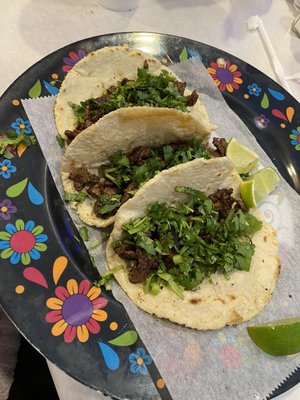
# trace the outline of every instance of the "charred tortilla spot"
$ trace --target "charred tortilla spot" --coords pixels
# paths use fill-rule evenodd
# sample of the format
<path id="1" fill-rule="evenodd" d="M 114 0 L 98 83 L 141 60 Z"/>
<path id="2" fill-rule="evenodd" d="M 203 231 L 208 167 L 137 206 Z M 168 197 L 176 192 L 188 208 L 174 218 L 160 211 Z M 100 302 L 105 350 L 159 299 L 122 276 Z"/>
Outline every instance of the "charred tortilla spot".
<path id="1" fill-rule="evenodd" d="M 228 296 L 230 301 L 234 301 L 237 297 L 234 295 L 231 294 Z"/>
<path id="2" fill-rule="evenodd" d="M 219 297 L 214 298 L 214 301 L 218 301 L 222 303 L 222 304 L 226 304 L 226 302 L 223 298 Z"/>
<path id="3" fill-rule="evenodd" d="M 230 323 L 233 324 L 237 324 L 243 322 L 243 319 L 241 315 L 239 313 L 234 310 L 232 310 L 230 319 Z"/>
<path id="4" fill-rule="evenodd" d="M 264 242 L 267 242 L 267 236 L 264 236 L 263 238 Z"/>
<path id="5" fill-rule="evenodd" d="M 196 305 L 202 302 L 203 300 L 203 299 L 199 297 L 200 298 L 194 298 L 189 300 L 190 304 Z"/>

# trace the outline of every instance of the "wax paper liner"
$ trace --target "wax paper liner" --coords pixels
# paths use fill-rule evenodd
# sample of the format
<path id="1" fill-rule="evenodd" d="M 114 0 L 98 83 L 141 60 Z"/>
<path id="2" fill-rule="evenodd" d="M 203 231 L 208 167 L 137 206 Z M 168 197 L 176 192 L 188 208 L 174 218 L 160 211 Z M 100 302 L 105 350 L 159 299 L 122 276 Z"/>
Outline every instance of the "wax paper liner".
<path id="1" fill-rule="evenodd" d="M 152 316 L 137 308 L 128 298 L 117 284 L 113 284 L 113 293 L 118 300 L 123 303 L 140 336 L 147 348 L 166 383 L 174 400 L 203 400 L 237 400 L 264 399 L 300 365 L 300 355 L 281 357 L 272 357 L 259 350 L 248 336 L 246 328 L 249 324 L 263 323 L 275 320 L 299 315 L 300 305 L 300 282 L 298 240 L 300 236 L 299 195 L 282 179 L 281 184 L 260 206 L 268 222 L 272 223 L 278 232 L 280 258 L 282 267 L 280 277 L 271 300 L 261 313 L 250 322 L 233 327 L 226 327 L 220 330 L 203 332 L 190 329 Z M 233 136 L 259 154 L 262 165 L 271 166 L 272 162 L 258 144 L 249 130 L 228 106 L 200 61 L 195 59 L 191 59 L 176 65 L 172 65 L 172 69 L 191 87 L 197 90 L 208 111 L 211 121 L 218 125 L 218 134 L 228 139 Z M 59 173 L 62 151 L 59 147 L 55 138 L 57 134 L 53 117 L 54 97 L 22 101 L 60 194 L 63 194 Z M 101 273 L 107 269 L 104 251 L 105 243 L 91 252 Z M 102 231 L 89 227 L 90 243 L 95 239 L 101 240 Z M 71 209 L 71 215 L 77 225 L 83 226 Z"/>

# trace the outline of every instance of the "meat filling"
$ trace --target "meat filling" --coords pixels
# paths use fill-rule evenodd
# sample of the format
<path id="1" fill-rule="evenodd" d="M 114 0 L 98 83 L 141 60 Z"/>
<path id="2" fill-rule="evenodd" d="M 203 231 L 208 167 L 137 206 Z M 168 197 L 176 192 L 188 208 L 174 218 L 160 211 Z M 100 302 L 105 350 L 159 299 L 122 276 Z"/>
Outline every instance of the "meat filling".
<path id="1" fill-rule="evenodd" d="M 118 88 L 118 86 L 112 85 L 105 91 L 107 92 L 98 98 L 87 101 L 81 121 L 73 130 L 65 130 L 65 134 L 67 138 L 67 142 L 70 143 L 73 141 L 76 136 L 103 117 L 110 112 L 114 110 L 109 105 L 111 100 L 111 96 Z M 192 106 L 196 103 L 198 99 L 198 93 L 194 90 L 190 95 L 186 96 L 186 106 Z M 184 92 L 186 87 L 186 83 L 175 80 L 173 83 L 178 90 L 181 96 L 184 96 Z M 123 86 L 131 80 L 124 78 L 118 85 Z M 143 68 L 147 70 L 149 67 L 146 59 L 144 62 Z M 133 102 L 135 101 L 133 98 Z"/>
<path id="2" fill-rule="evenodd" d="M 74 187 L 78 192 L 86 188 L 87 192 L 91 197 L 96 199 L 93 209 L 94 212 L 98 217 L 107 218 L 115 214 L 118 208 L 117 206 L 113 209 L 111 211 L 102 213 L 101 209 L 103 205 L 101 198 L 103 196 L 111 197 L 118 194 L 120 197 L 118 207 L 131 198 L 134 192 L 139 187 L 133 182 L 128 182 L 123 187 L 119 187 L 113 182 L 104 176 L 105 166 L 102 166 L 99 170 L 99 176 L 92 174 L 84 167 L 76 169 L 70 173 L 69 178 L 74 182 Z M 139 146 L 127 155 L 132 165 L 142 165 L 149 157 L 151 153 L 151 148 L 146 146 Z"/>
<path id="3" fill-rule="evenodd" d="M 114 250 L 120 257 L 129 262 L 128 276 L 130 283 L 144 283 L 146 279 L 158 270 L 159 264 L 158 260 L 152 257 L 149 257 L 143 249 L 130 245 L 118 244 L 114 248 Z M 233 209 L 237 210 L 240 209 L 245 212 L 249 211 L 243 202 L 232 197 L 232 189 L 220 189 L 208 197 L 213 201 L 215 209 L 220 213 L 221 219 L 226 219 L 229 213 Z M 171 249 L 163 258 L 164 263 L 167 270 L 170 268 L 174 267 L 173 258 L 174 254 Z M 211 240 L 210 236 L 208 235 L 202 235 L 202 238 L 208 242 Z M 195 211 L 194 215 L 196 215 Z"/>

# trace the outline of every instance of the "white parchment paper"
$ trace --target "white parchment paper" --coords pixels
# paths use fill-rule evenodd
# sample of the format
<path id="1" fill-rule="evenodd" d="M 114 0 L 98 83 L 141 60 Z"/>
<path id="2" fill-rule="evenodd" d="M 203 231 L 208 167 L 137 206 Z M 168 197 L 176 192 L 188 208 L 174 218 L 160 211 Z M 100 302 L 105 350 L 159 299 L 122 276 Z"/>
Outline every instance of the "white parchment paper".
<path id="1" fill-rule="evenodd" d="M 266 322 L 289 317 L 300 316 L 300 272 L 298 242 L 300 235 L 300 197 L 283 179 L 280 185 L 260 206 L 266 218 L 278 230 L 279 247 L 282 269 L 276 289 L 270 302 L 260 314 L 250 322 L 234 327 L 226 327 L 220 330 L 203 332 L 186 328 L 151 316 L 136 307 L 116 284 L 112 287 L 114 294 L 123 304 L 165 381 L 174 400 L 230 400 L 263 400 L 300 365 L 300 355 L 281 357 L 269 356 L 258 349 L 248 336 L 246 329 L 247 325 Z M 259 154 L 261 163 L 265 166 L 271 166 L 272 162 L 258 144 L 253 136 L 242 122 L 229 108 L 200 61 L 192 59 L 171 67 L 191 87 L 197 90 L 208 111 L 211 121 L 217 124 L 219 135 L 228 139 L 233 136 Z M 22 102 L 46 159 L 55 182 L 62 196 L 63 193 L 59 174 L 62 151 L 55 140 L 56 132 L 53 116 L 54 97 L 32 100 L 23 100 Z M 99 270 L 103 272 L 107 269 L 103 245 L 92 252 Z M 87 245 L 96 238 L 101 239 L 102 231 L 89 228 L 91 238 Z M 83 226 L 71 209 L 70 214 L 78 226 Z"/>

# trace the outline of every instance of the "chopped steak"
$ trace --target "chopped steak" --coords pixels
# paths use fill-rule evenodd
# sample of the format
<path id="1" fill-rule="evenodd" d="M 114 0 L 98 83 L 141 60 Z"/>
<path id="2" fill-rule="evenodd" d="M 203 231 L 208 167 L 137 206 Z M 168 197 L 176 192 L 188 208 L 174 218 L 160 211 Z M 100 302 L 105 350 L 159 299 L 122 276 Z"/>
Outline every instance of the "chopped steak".
<path id="1" fill-rule="evenodd" d="M 131 164 L 141 165 L 145 159 L 149 157 L 151 152 L 151 148 L 146 146 L 140 146 L 136 148 L 128 155 L 129 161 L 130 159 Z"/>
<path id="2" fill-rule="evenodd" d="M 116 194 L 117 194 L 117 187 L 107 186 L 102 186 L 101 189 L 101 193 L 104 194 L 108 196 L 112 196 Z"/>
<path id="3" fill-rule="evenodd" d="M 229 188 L 231 189 L 219 189 L 213 194 L 209 196 L 208 197 L 214 202 L 214 206 L 217 211 L 219 212 L 221 217 L 225 219 L 229 214 L 232 209 L 236 210 L 240 209 L 243 211 L 248 211 L 248 210 L 245 204 L 240 200 L 235 199 L 232 195 L 233 189 Z"/>
<path id="4" fill-rule="evenodd" d="M 128 260 L 137 260 L 137 258 L 138 258 L 135 250 L 120 244 L 120 245 L 114 248 L 115 252 L 122 258 Z"/>
<path id="5" fill-rule="evenodd" d="M 87 169 L 88 168 L 83 167 L 81 168 L 76 169 L 70 173 L 69 178 L 74 181 L 74 186 L 77 191 L 80 191 L 86 186 L 90 187 L 98 183 L 99 183 L 100 179 L 97 175 L 89 173 Z"/>
<path id="6" fill-rule="evenodd" d="M 99 184 L 97 184 L 93 186 L 88 189 L 87 190 L 88 193 L 91 197 L 98 198 L 101 193 L 101 188 Z"/>
<path id="7" fill-rule="evenodd" d="M 215 138 L 217 137 L 213 138 L 213 145 L 214 145 L 216 149 L 212 152 L 215 157 L 222 157 L 226 155 L 226 151 L 228 144 L 225 138 Z"/>
<path id="8" fill-rule="evenodd" d="M 184 95 L 184 92 L 186 88 L 186 84 L 185 82 L 177 81 L 177 80 L 173 82 L 174 84 L 174 86 L 176 86 L 178 90 L 181 95 Z"/>
<path id="9" fill-rule="evenodd" d="M 133 191 L 137 189 L 137 185 L 133 182 L 131 182 L 126 188 L 122 197 L 121 201 L 121 205 L 123 204 L 132 197 L 132 194 L 128 193 L 129 192 Z"/>
<path id="10" fill-rule="evenodd" d="M 120 244 L 120 245 L 114 248 L 115 252 L 122 258 L 126 260 L 134 261 L 134 265 L 129 268 L 128 278 L 131 283 L 142 283 L 156 270 L 158 266 L 158 262 L 156 259 L 148 257 L 144 249 L 139 248 L 133 249 Z"/>
<path id="11" fill-rule="evenodd" d="M 142 248 L 137 248 L 136 252 L 137 260 L 137 265 L 130 268 L 128 274 L 129 281 L 132 283 L 142 283 L 157 269 L 158 265 L 158 260 L 153 258 L 148 257 L 145 251 L 146 250 L 140 249 Z"/>
<path id="12" fill-rule="evenodd" d="M 144 69 L 148 69 L 149 67 L 148 62 L 145 58 L 143 66 Z"/>
<path id="13" fill-rule="evenodd" d="M 191 106 L 195 105 L 195 104 L 197 101 L 199 96 L 198 95 L 196 91 L 194 90 L 190 95 L 186 96 L 187 100 L 187 106 Z"/>

